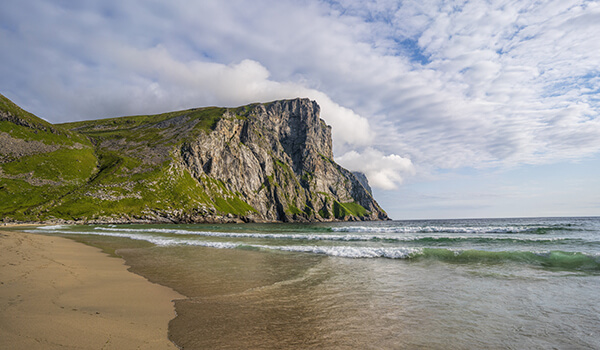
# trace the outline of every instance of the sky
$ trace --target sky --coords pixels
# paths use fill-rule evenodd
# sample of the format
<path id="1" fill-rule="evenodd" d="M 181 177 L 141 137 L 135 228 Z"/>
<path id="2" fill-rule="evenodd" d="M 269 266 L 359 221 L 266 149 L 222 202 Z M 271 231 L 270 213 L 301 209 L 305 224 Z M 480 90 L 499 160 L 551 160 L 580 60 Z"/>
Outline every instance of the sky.
<path id="1" fill-rule="evenodd" d="M 53 123 L 129 115 L 149 114 L 205 106 L 234 106 L 303 96 L 318 101 L 323 119 L 333 127 L 334 159 L 348 169 L 366 173 L 379 204 L 395 219 L 410 219 L 600 215 L 600 1 L 568 0 L 530 1 L 526 0 L 392 1 L 311 0 L 191 1 L 105 0 L 101 1 L 5 0 L 0 5 L 0 92 L 25 109 Z"/>

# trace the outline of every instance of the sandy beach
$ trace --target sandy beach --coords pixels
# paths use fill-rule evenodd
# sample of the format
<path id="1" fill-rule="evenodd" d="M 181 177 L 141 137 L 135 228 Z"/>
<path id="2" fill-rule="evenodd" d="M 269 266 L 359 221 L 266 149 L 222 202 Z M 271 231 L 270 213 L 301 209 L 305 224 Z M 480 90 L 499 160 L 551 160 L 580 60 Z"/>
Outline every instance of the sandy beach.
<path id="1" fill-rule="evenodd" d="M 98 249 L 63 238 L 0 230 L 0 349 L 177 349 L 168 339 L 168 323 L 175 315 L 173 300 L 185 297 L 168 288 L 151 282 L 138 275 L 129 272 L 123 260 L 109 257 Z"/>

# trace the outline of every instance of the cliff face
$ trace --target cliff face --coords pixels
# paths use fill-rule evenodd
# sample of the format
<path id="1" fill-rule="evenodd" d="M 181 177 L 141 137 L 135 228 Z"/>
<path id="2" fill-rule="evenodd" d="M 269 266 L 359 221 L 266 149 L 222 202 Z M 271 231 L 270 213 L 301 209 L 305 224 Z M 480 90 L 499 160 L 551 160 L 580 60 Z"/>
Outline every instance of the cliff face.
<path id="1" fill-rule="evenodd" d="M 345 220 L 384 220 L 388 217 L 372 197 L 366 182 L 332 161 L 331 129 L 319 117 L 319 105 L 304 98 L 233 108 L 208 107 L 148 116 L 127 117 L 53 125 L 28 114 L 18 119 L 14 108 L 4 108 L 0 126 L 11 133 L 0 133 L 0 142 L 8 140 L 0 157 L 5 164 L 0 164 L 0 197 L 7 199 L 0 208 L 0 213 L 5 220 L 88 222 L 270 222 L 274 221 L 293 222 Z M 53 171 L 30 170 L 37 158 L 40 168 Z M 48 140 L 39 138 L 48 133 Z M 19 203 L 16 208 L 10 200 Z"/>
<path id="2" fill-rule="evenodd" d="M 273 221 L 377 220 L 388 218 L 369 193 L 353 174 L 336 164 L 332 159 L 331 129 L 319 117 L 320 109 L 316 102 L 305 99 L 295 99 L 251 106 L 241 110 L 228 110 L 210 135 L 183 144 L 178 153 L 183 165 L 202 184 L 208 177 L 222 181 L 230 191 L 236 193 L 258 212 L 254 215 L 262 220 Z"/>

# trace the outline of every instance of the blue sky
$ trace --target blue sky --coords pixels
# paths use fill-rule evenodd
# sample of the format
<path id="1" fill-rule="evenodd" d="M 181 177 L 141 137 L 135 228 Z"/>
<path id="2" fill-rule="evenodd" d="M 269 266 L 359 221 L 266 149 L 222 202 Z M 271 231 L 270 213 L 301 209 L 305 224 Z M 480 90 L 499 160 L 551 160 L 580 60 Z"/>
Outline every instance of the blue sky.
<path id="1" fill-rule="evenodd" d="M 346 167 L 366 173 L 381 205 L 396 219 L 531 216 L 600 215 L 600 113 L 600 1 L 530 1 L 518 0 L 464 1 L 348 1 L 179 1 L 61 1 L 7 0 L 0 5 L 0 92 L 50 123 L 167 111 L 209 105 L 231 106 L 283 98 L 308 97 L 322 105 L 322 116 L 333 128 L 335 159 Z"/>

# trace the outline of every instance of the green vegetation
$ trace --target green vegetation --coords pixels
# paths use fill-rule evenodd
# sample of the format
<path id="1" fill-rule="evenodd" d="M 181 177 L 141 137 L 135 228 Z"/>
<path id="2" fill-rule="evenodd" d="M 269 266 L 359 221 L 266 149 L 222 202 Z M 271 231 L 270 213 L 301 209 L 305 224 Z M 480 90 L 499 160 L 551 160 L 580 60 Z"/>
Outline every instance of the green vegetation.
<path id="1" fill-rule="evenodd" d="M 71 193 L 49 211 L 48 215 L 66 219 L 91 219 L 103 216 L 111 216 L 120 217 L 124 215 L 138 217 L 148 214 L 148 209 L 160 211 L 173 210 L 177 208 L 184 208 L 203 200 L 203 193 L 195 181 L 188 173 L 174 174 L 169 174 L 166 166 L 146 172 L 133 174 L 129 177 L 114 176 L 124 171 L 125 165 L 133 161 L 125 157 L 117 159 L 104 156 L 103 160 L 102 171 L 85 186 Z M 196 184 L 197 188 L 191 187 Z"/>
<path id="2" fill-rule="evenodd" d="M 60 133 L 53 132 L 40 129 L 33 129 L 29 127 L 15 124 L 16 123 L 6 120 L 0 120 L 0 132 L 8 133 L 10 136 L 16 139 L 20 139 L 26 141 L 39 141 L 49 145 L 57 145 L 74 146 L 79 143 L 78 147 L 85 146 L 92 146 L 85 136 L 65 130 Z M 59 129 L 55 127 L 57 131 Z"/>
<path id="3" fill-rule="evenodd" d="M 301 210 L 294 205 L 292 204 L 290 204 L 287 211 L 291 214 L 300 215 L 304 214 L 303 213 Z"/>
<path id="4" fill-rule="evenodd" d="M 313 181 L 314 177 L 314 173 L 305 171 L 302 175 L 301 178 L 302 181 L 306 184 L 307 184 Z"/>
<path id="5" fill-rule="evenodd" d="M 307 205 L 304 209 L 304 213 L 305 213 L 307 217 L 310 217 L 314 215 L 314 211 L 313 208 L 312 208 Z"/>
<path id="6" fill-rule="evenodd" d="M 112 118 L 97 120 L 76 122 L 61 124 L 65 128 L 82 133 L 98 141 L 110 139 L 120 139 L 131 142 L 143 143 L 150 146 L 163 145 L 174 145 L 195 137 L 200 133 L 207 133 L 214 129 L 227 109 L 216 107 L 207 107 L 153 115 L 147 115 Z M 181 136 L 179 128 L 187 128 L 192 125 L 191 131 L 186 129 L 185 140 Z"/>
<path id="7" fill-rule="evenodd" d="M 333 213 L 335 218 L 340 219 L 350 215 L 357 217 L 361 217 L 365 216 L 370 213 L 362 206 L 359 203 L 355 202 L 341 203 L 337 201 L 334 201 L 333 206 Z"/>
<path id="8" fill-rule="evenodd" d="M 248 119 L 248 118 L 253 110 L 259 105 L 258 103 L 254 103 L 252 104 L 240 107 L 235 110 L 235 114 L 236 118 L 244 120 Z"/>
<path id="9" fill-rule="evenodd" d="M 162 147 L 164 155 L 172 148 L 196 137 L 201 133 L 207 133 L 214 129 L 226 110 L 225 108 L 210 107 L 153 115 L 136 116 L 70 123 L 62 125 L 88 136 L 101 146 L 104 141 L 120 140 L 119 147 L 123 150 L 118 152 L 100 146 L 97 150 L 99 161 L 99 172 L 83 189 L 69 196 L 51 213 L 60 218 L 82 218 L 89 214 L 108 216 L 126 215 L 139 217 L 156 212 L 166 212 L 179 213 L 191 212 L 200 207 L 215 210 L 217 214 L 242 216 L 257 211 L 235 194 L 228 190 L 223 182 L 204 176 L 199 183 L 187 170 L 173 168 L 171 156 L 163 156 L 162 161 L 157 164 L 147 159 L 148 150 L 156 150 Z"/>
<path id="10" fill-rule="evenodd" d="M 79 183 L 84 181 L 90 176 L 95 169 L 96 163 L 96 157 L 90 148 L 78 149 L 70 149 L 62 148 L 54 152 L 37 154 L 26 156 L 14 161 L 2 165 L 2 168 L 6 174 L 12 175 L 25 174 L 31 174 L 34 178 L 64 183 L 69 182 Z"/>
<path id="11" fill-rule="evenodd" d="M 278 185 L 278 184 L 275 180 L 273 175 L 267 175 L 267 179 L 269 187 L 277 187 Z"/>
<path id="12" fill-rule="evenodd" d="M 0 94 L 0 112 L 4 112 L 18 120 L 20 124 L 26 124 L 35 129 L 55 130 L 55 127 L 51 124 L 45 121 L 22 109 L 7 98 Z"/>
<path id="13" fill-rule="evenodd" d="M 215 208 L 220 211 L 224 213 L 242 216 L 247 215 L 252 212 L 257 212 L 254 208 L 238 197 L 229 197 L 228 198 L 216 197 L 215 202 Z"/>
<path id="14" fill-rule="evenodd" d="M 69 188 L 54 186 L 50 185 L 34 186 L 23 180 L 17 180 L 2 178 L 0 181 L 0 217 L 4 218 L 9 217 L 19 221 L 35 220 L 38 218 L 37 211 L 34 209 L 42 204 L 55 199 L 68 192 Z"/>
<path id="15" fill-rule="evenodd" d="M 86 186 L 71 194 L 48 213 L 53 216 L 66 219 L 93 219 L 101 216 L 108 217 L 120 217 L 124 216 L 137 217 L 151 216 L 156 213 L 170 213 L 174 215 L 190 212 L 199 207 L 213 208 L 223 215 L 229 214 L 243 216 L 256 210 L 240 199 L 238 195 L 227 190 L 219 181 L 205 177 L 204 186 L 191 176 L 188 171 L 172 169 L 168 161 L 162 167 L 148 171 L 132 174 L 127 177 L 118 175 L 124 172 L 128 163 L 135 165 L 136 161 L 126 157 L 116 158 L 112 154 L 102 158 L 105 162 L 101 172 Z"/>
<path id="16" fill-rule="evenodd" d="M 0 153 L 4 153 L 4 160 L 0 167 L 0 217 L 18 220 L 37 220 L 41 218 L 49 205 L 87 182 L 96 172 L 97 159 L 91 142 L 84 136 L 53 125 L 23 110 L 0 94 L 0 132 L 8 134 L 2 142 L 9 142 L 3 146 L 0 141 Z M 20 141 L 22 149 L 16 153 L 5 152 L 14 141 Z"/>
<path id="17" fill-rule="evenodd" d="M 326 161 L 335 165 L 335 162 L 331 159 L 320 153 L 319 152 L 319 156 L 320 156 L 322 160 Z"/>
<path id="18" fill-rule="evenodd" d="M 0 94 L 0 132 L 4 132 L 14 139 L 42 142 L 52 147 L 32 148 L 27 154 L 19 156 L 3 155 L 4 163 L 0 165 L 0 217 L 23 221 L 56 218 L 72 220 L 89 220 L 104 217 L 142 217 L 160 213 L 170 213 L 177 215 L 202 208 L 219 215 L 231 215 L 242 216 L 257 212 L 254 208 L 241 199 L 240 195 L 229 191 L 223 182 L 206 177 L 199 182 L 186 170 L 175 168 L 169 153 L 172 148 L 213 130 L 225 112 L 225 108 L 212 107 L 187 110 L 156 115 L 147 115 L 68 123 L 56 126 L 46 122 L 23 110 Z M 247 115 L 253 108 L 248 106 L 242 111 Z"/>

